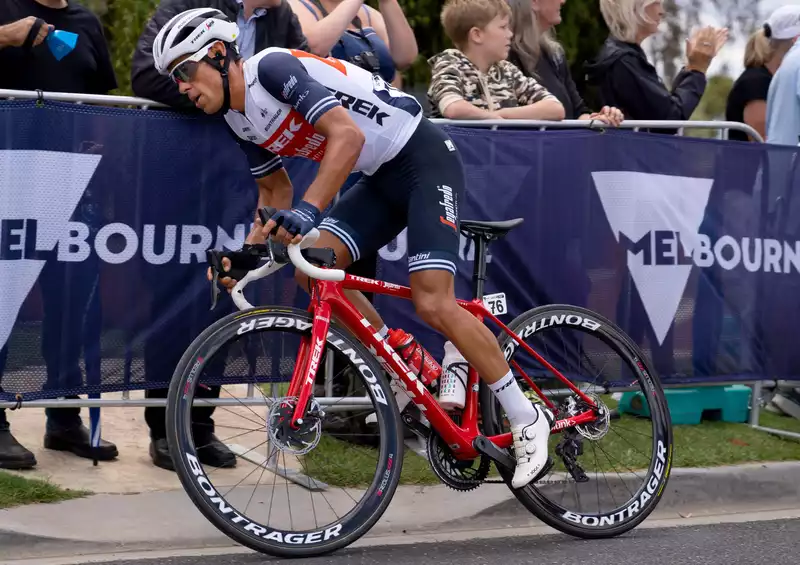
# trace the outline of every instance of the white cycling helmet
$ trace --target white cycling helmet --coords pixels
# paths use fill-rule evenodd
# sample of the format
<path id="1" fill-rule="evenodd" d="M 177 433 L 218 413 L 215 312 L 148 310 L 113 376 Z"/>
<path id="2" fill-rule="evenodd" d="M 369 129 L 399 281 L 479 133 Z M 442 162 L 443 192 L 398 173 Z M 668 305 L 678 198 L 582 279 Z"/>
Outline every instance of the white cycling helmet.
<path id="1" fill-rule="evenodd" d="M 196 53 L 214 41 L 222 41 L 235 49 L 235 41 L 239 34 L 238 24 L 229 20 L 227 16 L 219 10 L 211 8 L 198 8 L 181 12 L 169 20 L 157 34 L 153 44 L 153 57 L 156 70 L 161 74 L 168 74 L 169 65 L 183 55 Z"/>

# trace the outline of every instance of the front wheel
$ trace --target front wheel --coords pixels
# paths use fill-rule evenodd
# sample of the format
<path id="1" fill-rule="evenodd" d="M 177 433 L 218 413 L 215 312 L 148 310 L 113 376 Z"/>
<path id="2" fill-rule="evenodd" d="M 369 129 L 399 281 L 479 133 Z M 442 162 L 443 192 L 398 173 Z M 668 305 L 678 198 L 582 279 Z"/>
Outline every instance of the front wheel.
<path id="1" fill-rule="evenodd" d="M 673 451 L 672 425 L 662 386 L 643 352 L 611 321 L 587 309 L 562 305 L 548 305 L 527 311 L 509 323 L 509 329 L 606 412 L 593 423 L 551 432 L 548 452 L 556 462 L 548 475 L 521 489 L 510 488 L 512 473 L 502 468 L 497 469 L 518 500 L 543 522 L 565 533 L 583 538 L 603 538 L 616 536 L 635 528 L 654 510 L 663 493 L 669 477 Z M 582 413 L 591 407 L 507 334 L 503 333 L 497 338 L 519 385 L 532 402 L 549 403 L 559 420 Z M 481 412 L 486 435 L 496 435 L 510 430 L 502 409 L 486 385 L 481 386 Z M 611 394 L 610 389 L 626 391 Z"/>
<path id="2" fill-rule="evenodd" d="M 321 374 L 327 365 L 341 368 L 331 383 L 317 384 L 302 424 L 289 425 L 297 399 L 287 395 L 302 339 L 310 337 L 313 319 L 307 312 L 291 308 L 267 307 L 232 313 L 206 329 L 187 349 L 174 372 L 169 391 L 166 418 L 169 448 L 181 484 L 197 508 L 212 524 L 235 541 L 254 550 L 278 557 L 311 557 L 348 546 L 370 530 L 389 505 L 399 481 L 404 455 L 401 420 L 389 383 L 375 357 L 348 332 L 332 322 L 323 351 L 314 346 L 307 362 L 318 362 Z M 212 431 L 238 458 L 223 465 L 202 455 Z M 349 418 L 361 421 L 374 412 L 375 425 L 348 426 Z M 207 398 L 219 396 L 212 420 Z M 342 433 L 357 428 L 357 434 Z"/>

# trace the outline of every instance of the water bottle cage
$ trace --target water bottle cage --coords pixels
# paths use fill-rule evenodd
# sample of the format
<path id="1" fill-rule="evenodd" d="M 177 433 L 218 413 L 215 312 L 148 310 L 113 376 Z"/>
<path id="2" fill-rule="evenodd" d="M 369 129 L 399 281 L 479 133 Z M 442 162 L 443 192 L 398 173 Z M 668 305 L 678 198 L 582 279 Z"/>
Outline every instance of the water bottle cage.
<path id="1" fill-rule="evenodd" d="M 407 363 L 413 354 L 413 350 L 406 357 L 405 352 L 406 351 L 414 346 L 418 346 L 420 349 L 420 357 L 421 357 L 418 371 L 415 376 L 424 383 L 422 376 L 422 373 L 425 366 L 425 358 L 426 350 L 420 346 L 414 338 L 412 341 L 407 344 L 396 349 L 398 353 Z M 427 386 L 430 388 L 435 388 L 438 384 L 438 379 L 433 379 Z"/>

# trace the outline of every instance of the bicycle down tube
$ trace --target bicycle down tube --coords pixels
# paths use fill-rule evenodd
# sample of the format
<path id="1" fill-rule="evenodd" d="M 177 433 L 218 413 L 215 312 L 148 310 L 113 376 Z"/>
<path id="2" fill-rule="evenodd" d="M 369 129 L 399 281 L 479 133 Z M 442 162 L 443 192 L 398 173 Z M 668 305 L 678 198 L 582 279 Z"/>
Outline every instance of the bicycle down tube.
<path id="1" fill-rule="evenodd" d="M 438 402 L 388 343 L 376 333 L 366 318 L 351 304 L 342 291 L 347 288 L 407 299 L 411 299 L 411 289 L 407 287 L 345 274 L 342 282 L 318 280 L 314 283 L 309 310 L 315 315 L 310 340 L 303 340 L 288 395 L 300 397 L 293 418 L 294 423 L 303 417 L 320 362 L 332 315 L 353 333 L 378 359 L 387 372 L 397 377 L 408 395 L 431 423 L 432 427 L 442 438 L 458 458 L 475 458 L 478 454 L 471 443 L 480 433 L 477 425 L 479 375 L 473 367 L 469 367 L 466 403 L 463 412 L 463 427 L 455 423 L 440 406 Z M 560 430 L 594 421 L 596 415 L 590 410 L 555 423 L 553 430 Z M 490 313 L 480 301 L 459 301 L 460 305 L 475 315 L 489 317 L 508 333 L 512 333 L 505 325 Z M 567 386 L 593 405 L 590 399 L 526 344 L 520 344 Z M 511 433 L 488 437 L 500 449 L 510 447 L 512 443 Z M 386 403 L 392 400 L 383 398 Z"/>

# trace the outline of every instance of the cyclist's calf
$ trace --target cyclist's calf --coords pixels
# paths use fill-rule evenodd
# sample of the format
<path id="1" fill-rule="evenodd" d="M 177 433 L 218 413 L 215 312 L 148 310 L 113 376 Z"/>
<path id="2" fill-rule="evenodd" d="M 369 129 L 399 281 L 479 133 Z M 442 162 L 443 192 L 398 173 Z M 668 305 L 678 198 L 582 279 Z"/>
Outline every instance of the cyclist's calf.
<path id="1" fill-rule="evenodd" d="M 454 292 L 454 278 L 449 272 L 439 270 L 418 271 L 411 274 L 411 286 L 414 305 L 418 316 L 427 324 L 450 340 L 462 354 L 471 366 L 475 368 L 483 380 L 490 384 L 496 382 L 509 372 L 509 367 L 494 335 L 483 323 L 457 303 Z"/>

